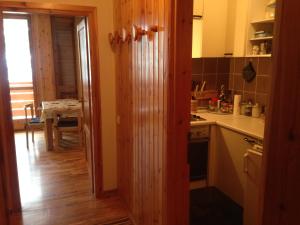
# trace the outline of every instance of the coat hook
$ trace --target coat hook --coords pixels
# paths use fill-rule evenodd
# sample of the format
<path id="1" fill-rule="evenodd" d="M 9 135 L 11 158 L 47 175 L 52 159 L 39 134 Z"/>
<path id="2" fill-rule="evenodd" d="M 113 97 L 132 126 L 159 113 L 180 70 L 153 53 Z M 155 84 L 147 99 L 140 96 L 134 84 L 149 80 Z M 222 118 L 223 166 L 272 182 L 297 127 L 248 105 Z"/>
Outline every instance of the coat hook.
<path id="1" fill-rule="evenodd" d="M 143 29 L 142 28 L 135 25 L 133 25 L 132 30 L 132 37 L 134 41 L 140 41 L 142 37 L 143 36 L 147 34 L 147 32 Z"/>
<path id="2" fill-rule="evenodd" d="M 117 31 L 116 30 L 114 35 L 115 37 L 116 44 L 120 44 L 122 40 L 122 38 L 119 32 Z"/>
<path id="3" fill-rule="evenodd" d="M 121 33 L 121 38 L 123 43 L 127 43 L 125 42 L 129 43 L 131 40 L 132 39 L 131 34 L 129 34 L 125 28 L 122 28 Z"/>
<path id="4" fill-rule="evenodd" d="M 155 33 L 158 32 L 158 26 L 156 25 L 152 25 L 154 26 L 150 26 L 148 30 L 148 33 L 150 31 Z"/>
<path id="5" fill-rule="evenodd" d="M 114 33 L 109 33 L 108 36 L 109 42 L 113 50 L 115 50 L 116 45 L 120 44 L 121 40 L 121 38 L 118 32 L 117 31 L 113 34 Z"/>
<path id="6" fill-rule="evenodd" d="M 158 31 L 158 26 L 154 25 L 149 27 L 148 27 L 146 32 L 147 32 L 148 39 L 151 40 L 153 39 L 154 33 L 157 33 Z"/>
<path id="7" fill-rule="evenodd" d="M 115 38 L 113 34 L 114 33 L 109 33 L 108 36 L 109 42 L 111 46 L 114 46 L 115 42 Z"/>

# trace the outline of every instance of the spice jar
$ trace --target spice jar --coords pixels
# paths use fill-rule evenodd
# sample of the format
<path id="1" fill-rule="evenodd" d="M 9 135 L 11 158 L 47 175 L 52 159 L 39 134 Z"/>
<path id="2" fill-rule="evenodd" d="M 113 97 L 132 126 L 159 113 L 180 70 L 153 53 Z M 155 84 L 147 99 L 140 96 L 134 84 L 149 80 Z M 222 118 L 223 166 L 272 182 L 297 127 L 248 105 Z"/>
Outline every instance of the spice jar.
<path id="1" fill-rule="evenodd" d="M 241 103 L 241 109 L 240 114 L 242 115 L 246 115 L 246 108 L 248 104 L 246 102 L 242 102 L 244 103 Z"/>
<path id="2" fill-rule="evenodd" d="M 251 102 L 249 102 L 246 106 L 245 111 L 245 115 L 248 116 L 252 116 L 252 110 L 253 106 Z"/>
<path id="3" fill-rule="evenodd" d="M 259 118 L 261 115 L 262 110 L 260 105 L 257 103 L 252 107 L 252 117 Z"/>

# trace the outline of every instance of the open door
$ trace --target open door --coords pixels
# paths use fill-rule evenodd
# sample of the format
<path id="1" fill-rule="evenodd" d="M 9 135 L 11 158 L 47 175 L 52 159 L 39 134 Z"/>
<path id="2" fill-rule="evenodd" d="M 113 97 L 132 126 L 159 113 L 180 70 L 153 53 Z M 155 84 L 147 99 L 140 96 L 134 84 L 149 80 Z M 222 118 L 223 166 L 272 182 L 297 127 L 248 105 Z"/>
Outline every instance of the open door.
<path id="1" fill-rule="evenodd" d="M 11 214 L 17 212 L 21 210 L 21 206 L 20 199 L 18 178 L 16 156 L 15 151 L 14 134 L 12 117 L 12 113 L 10 105 L 10 96 L 7 67 L 5 53 L 4 31 L 3 20 L 3 15 L 1 10 L 0 12 L 0 97 L 0 140 L 1 138 L 0 147 L 0 204 L 2 204 L 2 197 L 6 196 L 5 198 L 6 205 L 1 205 L 0 209 L 0 213 L 2 213 L 4 209 L 1 208 L 6 206 L 6 212 L 9 212 Z M 0 218 L 1 224 L 5 224 Z"/>
<path id="2" fill-rule="evenodd" d="M 81 98 L 83 109 L 83 133 L 86 155 L 88 166 L 89 172 L 91 177 L 94 178 L 93 162 L 92 146 L 92 142 L 91 137 L 92 137 L 91 128 L 91 107 L 90 100 L 91 102 L 90 83 L 90 79 L 91 81 L 90 75 L 88 51 L 87 27 L 85 17 L 78 23 L 77 28 L 78 51 L 79 53 L 80 75 L 81 81 Z M 94 190 L 94 179 L 93 180 L 93 192 Z"/>
<path id="3" fill-rule="evenodd" d="M 0 173 L 0 203 L 1 201 L 0 208 L 0 224 L 7 224 L 8 222 L 8 217 L 6 209 L 6 204 L 2 204 L 2 203 L 6 203 L 5 198 L 4 187 L 3 182 L 3 178 L 1 172 Z"/>

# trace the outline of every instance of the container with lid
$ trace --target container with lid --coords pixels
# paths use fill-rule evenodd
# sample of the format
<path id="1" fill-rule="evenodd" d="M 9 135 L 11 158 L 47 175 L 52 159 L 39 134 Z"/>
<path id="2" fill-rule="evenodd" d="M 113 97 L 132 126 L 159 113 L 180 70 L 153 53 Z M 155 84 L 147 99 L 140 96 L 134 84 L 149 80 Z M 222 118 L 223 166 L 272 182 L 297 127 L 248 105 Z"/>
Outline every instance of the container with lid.
<path id="1" fill-rule="evenodd" d="M 259 118 L 261 116 L 262 110 L 261 106 L 257 103 L 252 107 L 252 117 Z"/>

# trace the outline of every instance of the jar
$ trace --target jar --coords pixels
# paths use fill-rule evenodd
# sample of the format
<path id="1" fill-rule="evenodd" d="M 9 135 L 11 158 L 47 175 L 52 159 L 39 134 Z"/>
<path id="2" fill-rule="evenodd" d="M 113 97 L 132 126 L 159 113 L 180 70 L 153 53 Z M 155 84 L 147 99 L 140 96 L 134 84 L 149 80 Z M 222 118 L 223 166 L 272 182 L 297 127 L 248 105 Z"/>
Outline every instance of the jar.
<path id="1" fill-rule="evenodd" d="M 246 108 L 248 104 L 244 102 L 245 103 L 241 103 L 241 109 L 240 114 L 242 115 L 246 115 Z"/>
<path id="2" fill-rule="evenodd" d="M 252 117 L 259 118 L 261 115 L 262 110 L 260 105 L 259 104 L 255 104 L 252 108 Z"/>

